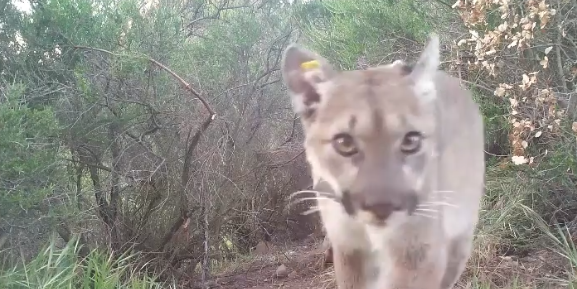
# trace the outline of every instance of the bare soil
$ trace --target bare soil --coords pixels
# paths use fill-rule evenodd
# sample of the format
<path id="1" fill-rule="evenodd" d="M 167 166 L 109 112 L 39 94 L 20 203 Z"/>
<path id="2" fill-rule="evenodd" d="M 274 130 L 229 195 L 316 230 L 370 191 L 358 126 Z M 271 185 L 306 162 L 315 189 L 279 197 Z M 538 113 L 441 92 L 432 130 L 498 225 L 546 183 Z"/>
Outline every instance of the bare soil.
<path id="1" fill-rule="evenodd" d="M 325 268 L 323 265 L 323 254 L 320 241 L 302 245 L 270 245 L 269 251 L 261 254 L 257 254 L 244 262 L 239 262 L 224 272 L 217 275 L 213 281 L 214 288 L 233 289 L 249 288 L 258 289 L 280 288 L 289 289 L 301 289 L 305 288 L 318 289 L 329 289 L 336 288 L 332 279 L 332 268 Z M 278 269 L 282 264 L 287 270 Z"/>
<path id="2" fill-rule="evenodd" d="M 332 267 L 325 267 L 321 242 L 312 242 L 307 244 L 293 245 L 268 245 L 266 252 L 256 253 L 243 261 L 239 261 L 214 276 L 209 288 L 238 289 L 252 288 L 257 289 L 281 288 L 288 289 L 336 289 Z M 478 279 L 484 284 L 483 288 L 511 288 L 515 289 L 536 288 L 546 288 L 551 289 L 566 288 L 566 284 L 560 284 L 559 280 L 564 278 L 559 274 L 563 269 L 563 262 L 559 255 L 548 250 L 534 251 L 527 256 L 521 258 L 514 256 L 498 257 L 487 263 L 482 265 L 471 260 L 467 271 L 463 275 L 463 279 L 455 288 L 477 289 L 479 285 L 473 285 L 472 279 Z M 286 269 L 281 276 L 277 276 L 277 271 L 282 264 Z M 478 278 L 472 278 L 473 273 Z"/>

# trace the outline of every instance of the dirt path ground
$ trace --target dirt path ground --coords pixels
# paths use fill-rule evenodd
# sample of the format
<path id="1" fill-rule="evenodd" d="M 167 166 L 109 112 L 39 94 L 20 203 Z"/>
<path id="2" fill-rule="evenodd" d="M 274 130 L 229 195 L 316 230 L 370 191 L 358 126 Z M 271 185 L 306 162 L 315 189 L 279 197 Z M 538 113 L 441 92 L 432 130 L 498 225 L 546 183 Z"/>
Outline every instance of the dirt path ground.
<path id="1" fill-rule="evenodd" d="M 312 243 L 304 245 L 294 245 L 276 246 L 272 247 L 265 253 L 254 256 L 249 260 L 240 262 L 217 276 L 214 281 L 214 288 L 233 289 L 249 288 L 258 289 L 281 288 L 286 289 L 302 289 L 306 288 L 317 289 L 330 289 L 335 288 L 331 278 L 332 272 L 331 268 L 323 268 L 322 263 L 322 252 L 320 249 L 320 243 Z"/>
<path id="2" fill-rule="evenodd" d="M 221 288 L 226 289 L 269 289 L 273 288 L 294 289 L 336 289 L 332 267 L 323 268 L 323 253 L 320 242 L 295 245 L 271 245 L 261 254 L 255 254 L 228 267 L 221 274 L 216 274 L 215 278 L 211 283 L 211 289 Z M 558 255 L 546 250 L 542 250 L 521 258 L 513 256 L 495 258 L 492 262 L 483 265 L 477 264 L 475 260 L 471 261 L 470 268 L 463 274 L 463 280 L 455 287 L 460 289 L 501 288 L 513 289 L 544 288 L 550 289 L 567 288 L 567 284 L 561 285 L 553 280 L 555 276 L 561 269 Z M 471 276 L 474 271 L 482 278 L 481 283 Z"/>

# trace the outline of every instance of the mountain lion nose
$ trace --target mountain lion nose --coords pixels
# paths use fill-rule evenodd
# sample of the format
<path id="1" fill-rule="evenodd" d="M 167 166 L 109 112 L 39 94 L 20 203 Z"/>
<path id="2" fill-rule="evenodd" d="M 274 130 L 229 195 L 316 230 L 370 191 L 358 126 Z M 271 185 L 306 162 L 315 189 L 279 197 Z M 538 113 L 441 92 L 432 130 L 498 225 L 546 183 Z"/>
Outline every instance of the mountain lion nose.
<path id="1" fill-rule="evenodd" d="M 395 211 L 401 211 L 402 207 L 399 205 L 394 204 L 390 202 L 376 203 L 367 203 L 365 202 L 361 204 L 361 209 L 371 212 L 374 216 L 380 220 L 385 220 Z"/>

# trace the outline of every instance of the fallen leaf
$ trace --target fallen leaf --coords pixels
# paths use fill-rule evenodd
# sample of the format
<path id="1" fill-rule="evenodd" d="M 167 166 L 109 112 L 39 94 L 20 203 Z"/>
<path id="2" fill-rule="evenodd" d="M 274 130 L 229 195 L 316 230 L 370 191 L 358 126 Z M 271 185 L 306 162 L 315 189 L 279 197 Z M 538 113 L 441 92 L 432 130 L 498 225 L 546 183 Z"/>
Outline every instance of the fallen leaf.
<path id="1" fill-rule="evenodd" d="M 518 42 L 516 39 L 512 41 L 507 47 L 507 48 L 511 48 L 517 46 L 517 42 Z"/>
<path id="2" fill-rule="evenodd" d="M 538 138 L 542 135 L 542 131 L 538 131 L 536 132 L 534 137 L 537 138 Z"/>
<path id="3" fill-rule="evenodd" d="M 544 69 L 548 68 L 548 58 L 546 55 L 543 60 L 540 61 L 540 65 L 544 68 L 546 68 Z"/>
<path id="4" fill-rule="evenodd" d="M 527 74 L 523 74 L 522 76 L 522 80 L 523 84 L 526 84 L 530 82 L 530 79 L 528 75 Z"/>
<path id="5" fill-rule="evenodd" d="M 501 87 L 499 87 L 494 91 L 494 95 L 497 96 L 501 97 L 504 96 L 506 91 L 505 88 Z"/>
<path id="6" fill-rule="evenodd" d="M 513 156 L 511 160 L 512 160 L 513 164 L 518 165 L 524 164 L 528 162 L 528 160 L 523 156 Z"/>

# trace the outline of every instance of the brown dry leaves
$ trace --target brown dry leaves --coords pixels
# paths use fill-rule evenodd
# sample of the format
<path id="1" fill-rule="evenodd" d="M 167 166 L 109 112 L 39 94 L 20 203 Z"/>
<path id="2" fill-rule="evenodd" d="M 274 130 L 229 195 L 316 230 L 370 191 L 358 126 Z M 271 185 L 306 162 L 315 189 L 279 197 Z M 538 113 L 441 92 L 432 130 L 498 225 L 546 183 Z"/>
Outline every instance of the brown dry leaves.
<path id="1" fill-rule="evenodd" d="M 533 42 L 536 29 L 542 29 L 549 25 L 556 11 L 544 0 L 459 0 L 452 7 L 458 10 L 464 23 L 469 29 L 470 37 L 458 41 L 456 45 L 467 48 L 475 55 L 476 61 L 468 64 L 473 68 L 484 70 L 496 79 L 511 79 L 510 72 L 502 63 L 506 57 L 505 52 L 510 55 L 512 49 L 518 56 Z M 494 92 L 497 97 L 507 98 L 510 105 L 510 112 L 508 119 L 511 126 L 509 137 L 512 150 L 511 162 L 517 165 L 533 163 L 534 157 L 528 155 L 527 150 L 531 140 L 550 135 L 559 129 L 560 119 L 563 112 L 556 109 L 556 99 L 552 92 L 546 85 L 544 79 L 540 79 L 539 72 L 549 68 L 549 60 L 547 56 L 554 47 L 547 47 L 544 52 L 545 56 L 538 61 L 539 71 L 527 71 L 519 76 L 517 83 L 499 83 Z M 501 23 L 493 29 L 488 29 L 487 20 L 487 14 L 496 12 L 500 13 Z M 520 14 L 518 9 L 514 9 L 516 5 L 521 5 L 530 13 Z"/>

